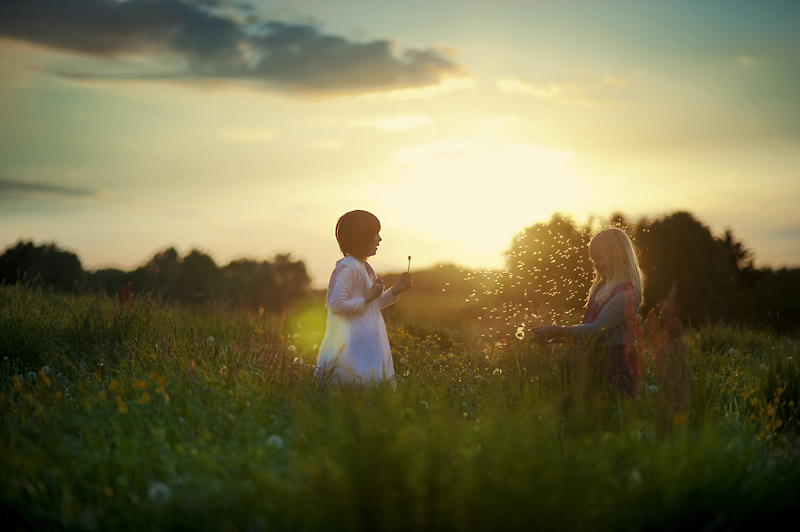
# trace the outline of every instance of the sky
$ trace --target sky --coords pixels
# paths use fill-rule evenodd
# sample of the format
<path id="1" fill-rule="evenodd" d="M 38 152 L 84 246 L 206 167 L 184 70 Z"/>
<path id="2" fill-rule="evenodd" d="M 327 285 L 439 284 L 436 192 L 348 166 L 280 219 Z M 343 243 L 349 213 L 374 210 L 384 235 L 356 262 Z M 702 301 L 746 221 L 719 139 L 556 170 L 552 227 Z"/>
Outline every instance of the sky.
<path id="1" fill-rule="evenodd" d="M 603 0 L 394 0 L 0 0 L 0 248 L 20 241 L 51 242 L 78 254 L 86 270 L 108 267 L 133 269 L 171 245 L 183 255 L 196 247 L 223 265 L 237 258 L 266 259 L 283 252 L 305 261 L 315 286 L 324 286 L 339 254 L 333 231 L 338 217 L 352 209 L 368 209 L 381 219 L 383 243 L 371 261 L 378 272 L 405 270 L 409 254 L 415 269 L 449 262 L 473 268 L 501 267 L 503 253 L 520 230 L 560 212 L 579 223 L 621 212 L 634 219 L 688 210 L 719 235 L 728 228 L 754 253 L 757 267 L 800 267 L 800 3 L 790 0 Z"/>

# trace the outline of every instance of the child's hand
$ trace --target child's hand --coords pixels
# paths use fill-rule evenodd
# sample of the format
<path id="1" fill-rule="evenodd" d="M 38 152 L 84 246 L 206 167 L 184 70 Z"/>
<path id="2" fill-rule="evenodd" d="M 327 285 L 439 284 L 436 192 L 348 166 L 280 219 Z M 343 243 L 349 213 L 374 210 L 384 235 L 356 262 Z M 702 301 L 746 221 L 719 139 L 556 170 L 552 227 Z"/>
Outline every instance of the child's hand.
<path id="1" fill-rule="evenodd" d="M 557 331 L 557 326 L 551 325 L 544 325 L 546 326 L 535 327 L 531 332 L 531 342 L 546 343 L 551 341 L 555 338 Z"/>
<path id="2" fill-rule="evenodd" d="M 391 289 L 393 295 L 396 296 L 403 292 L 409 290 L 412 286 L 412 273 L 401 273 L 395 284 Z"/>
<path id="3" fill-rule="evenodd" d="M 368 293 L 365 298 L 366 302 L 369 302 L 379 297 L 383 293 L 384 289 L 384 283 L 382 279 L 378 278 L 373 283 Z"/>

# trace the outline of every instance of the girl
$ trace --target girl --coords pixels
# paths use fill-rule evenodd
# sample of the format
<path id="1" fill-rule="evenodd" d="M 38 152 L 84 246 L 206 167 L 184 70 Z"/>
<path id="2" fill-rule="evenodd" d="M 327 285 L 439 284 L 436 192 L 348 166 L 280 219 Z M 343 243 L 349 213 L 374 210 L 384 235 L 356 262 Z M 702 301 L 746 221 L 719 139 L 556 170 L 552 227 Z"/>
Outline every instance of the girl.
<path id="1" fill-rule="evenodd" d="M 379 232 L 381 228 L 379 220 L 371 213 L 361 210 L 345 213 L 338 221 L 336 227 L 336 237 L 344 257 L 337 262 L 329 282 L 326 303 L 328 314 L 325 336 L 321 344 L 317 366 L 318 375 L 323 377 L 331 375 L 342 383 L 369 384 L 387 380 L 394 388 L 394 370 L 384 321 L 380 309 L 397 301 L 399 294 L 411 288 L 413 279 L 410 273 L 402 273 L 392 288 L 384 291 L 384 285 L 367 262 L 367 258 L 376 254 L 381 238 Z"/>
<path id="2" fill-rule="evenodd" d="M 589 348 L 586 353 L 595 353 L 599 358 L 593 362 L 599 363 L 607 380 L 613 384 L 621 395 L 631 396 L 635 393 L 639 372 L 637 348 L 637 338 L 640 327 L 638 312 L 643 302 L 642 293 L 645 276 L 638 264 L 637 252 L 628 236 L 619 228 L 610 228 L 597 233 L 589 243 L 590 258 L 594 266 L 595 276 L 589 294 L 585 313 L 581 325 L 562 327 L 551 325 L 536 328 L 532 331 L 534 339 L 559 342 L 582 341 Z"/>

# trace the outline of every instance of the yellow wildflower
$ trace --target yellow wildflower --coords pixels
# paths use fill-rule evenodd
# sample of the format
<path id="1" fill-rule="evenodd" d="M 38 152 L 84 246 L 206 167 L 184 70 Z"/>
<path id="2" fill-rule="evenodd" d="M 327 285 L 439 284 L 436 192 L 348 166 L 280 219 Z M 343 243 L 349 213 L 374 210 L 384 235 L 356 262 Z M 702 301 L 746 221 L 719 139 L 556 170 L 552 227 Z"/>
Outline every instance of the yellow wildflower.
<path id="1" fill-rule="evenodd" d="M 113 391 L 119 388 L 119 382 L 115 380 L 112 380 L 109 385 L 108 387 L 109 391 Z"/>
<path id="2" fill-rule="evenodd" d="M 119 402 L 118 404 L 118 408 L 121 413 L 124 414 L 128 414 L 129 411 L 128 410 L 127 405 L 123 402 Z"/>
<path id="3" fill-rule="evenodd" d="M 136 390 L 141 390 L 146 388 L 147 386 L 146 381 L 142 380 L 138 380 L 133 382 L 132 388 Z"/>
<path id="4" fill-rule="evenodd" d="M 150 398 L 149 394 L 146 392 L 136 401 L 139 402 L 137 403 L 142 405 L 147 403 L 148 401 L 149 403 Z"/>

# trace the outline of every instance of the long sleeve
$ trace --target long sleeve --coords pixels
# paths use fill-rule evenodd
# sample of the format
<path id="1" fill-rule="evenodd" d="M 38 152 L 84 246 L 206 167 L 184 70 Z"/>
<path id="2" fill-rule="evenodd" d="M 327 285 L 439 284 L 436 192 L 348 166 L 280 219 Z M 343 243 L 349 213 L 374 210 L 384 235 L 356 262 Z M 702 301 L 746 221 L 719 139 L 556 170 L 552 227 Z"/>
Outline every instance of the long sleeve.
<path id="1" fill-rule="evenodd" d="M 384 291 L 377 299 L 378 304 L 379 308 L 383 308 L 392 304 L 399 300 L 399 296 L 393 295 L 390 289 Z"/>
<path id="2" fill-rule="evenodd" d="M 602 339 L 617 328 L 626 321 L 625 306 L 625 297 L 633 295 L 628 290 L 615 295 L 607 302 L 594 322 L 564 328 L 566 333 L 575 339 L 587 341 L 594 341 Z"/>
<path id="3" fill-rule="evenodd" d="M 327 298 L 327 306 L 331 313 L 343 315 L 363 314 L 366 308 L 365 297 L 359 293 L 358 287 L 359 273 L 355 268 L 343 261 L 338 264 L 331 277 L 328 289 Z"/>

